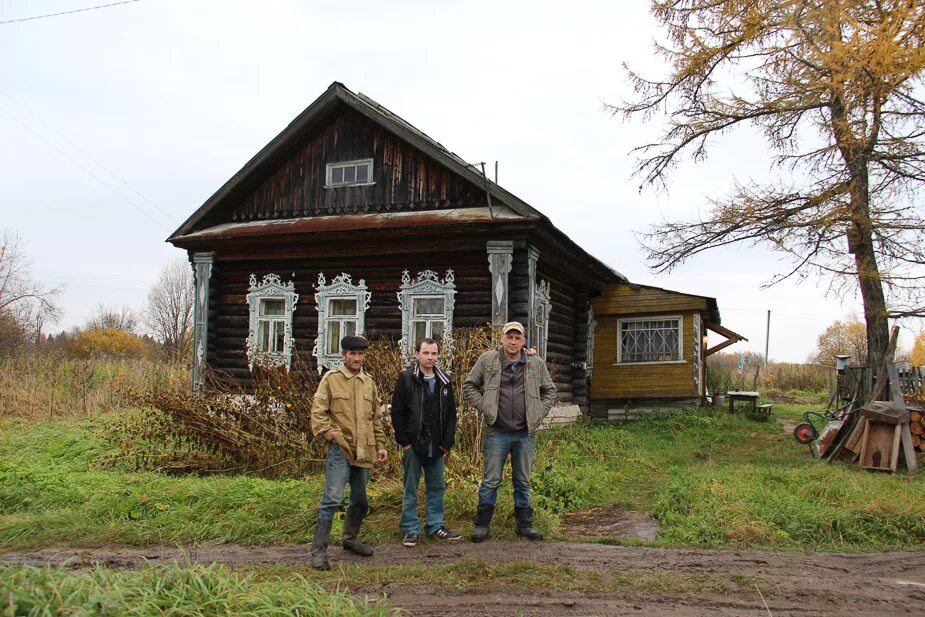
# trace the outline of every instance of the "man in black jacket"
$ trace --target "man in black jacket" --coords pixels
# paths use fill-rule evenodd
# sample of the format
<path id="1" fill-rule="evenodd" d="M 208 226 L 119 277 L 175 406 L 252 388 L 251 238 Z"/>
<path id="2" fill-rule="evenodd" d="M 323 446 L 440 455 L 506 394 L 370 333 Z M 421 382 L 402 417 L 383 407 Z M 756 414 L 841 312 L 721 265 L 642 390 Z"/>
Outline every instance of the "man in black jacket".
<path id="1" fill-rule="evenodd" d="M 436 365 L 440 349 L 434 339 L 426 338 L 418 342 L 416 349 L 416 363 L 399 374 L 392 398 L 391 416 L 397 443 L 403 448 L 404 494 L 400 528 L 404 531 L 403 546 L 414 547 L 419 539 L 420 523 L 417 512 L 419 484 L 423 470 L 425 485 L 425 531 L 429 537 L 442 540 L 459 540 L 461 536 L 444 526 L 444 495 L 445 491 L 444 462 L 445 456 L 455 444 L 456 412 L 455 398 L 449 376 Z"/>

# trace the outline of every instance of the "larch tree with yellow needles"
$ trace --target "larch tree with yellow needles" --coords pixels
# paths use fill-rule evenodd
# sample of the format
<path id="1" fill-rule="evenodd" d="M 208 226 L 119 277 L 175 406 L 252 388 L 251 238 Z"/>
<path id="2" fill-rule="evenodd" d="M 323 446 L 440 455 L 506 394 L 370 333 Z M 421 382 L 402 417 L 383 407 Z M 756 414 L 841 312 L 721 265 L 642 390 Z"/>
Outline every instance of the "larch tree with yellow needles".
<path id="1" fill-rule="evenodd" d="M 635 88 L 634 100 L 607 107 L 612 113 L 649 119 L 667 114 L 667 126 L 658 140 L 634 149 L 639 158 L 634 171 L 644 185 L 666 188 L 670 171 L 687 155 L 696 162 L 705 159 L 710 141 L 741 126 L 761 131 L 775 159 L 767 180 L 734 182 L 728 194 L 711 198 L 709 212 L 698 219 L 658 223 L 639 235 L 652 270 L 666 272 L 705 250 L 741 242 L 769 247 L 788 256 L 792 264 L 768 280 L 768 285 L 793 277 L 824 276 L 835 293 L 856 287 L 862 298 L 870 365 L 879 366 L 887 346 L 889 317 L 924 316 L 925 240 L 922 206 L 925 178 L 925 3 L 915 0 L 653 0 L 651 10 L 667 35 L 656 51 L 667 61 L 668 75 L 653 81 L 626 67 Z"/>

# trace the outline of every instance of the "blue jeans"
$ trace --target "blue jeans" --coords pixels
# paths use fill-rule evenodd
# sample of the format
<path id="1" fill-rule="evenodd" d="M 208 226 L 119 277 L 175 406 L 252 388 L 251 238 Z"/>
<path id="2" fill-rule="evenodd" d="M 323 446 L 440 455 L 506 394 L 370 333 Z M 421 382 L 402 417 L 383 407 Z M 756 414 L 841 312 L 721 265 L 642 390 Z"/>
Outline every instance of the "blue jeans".
<path id="1" fill-rule="evenodd" d="M 535 458 L 535 437 L 530 435 L 526 430 L 515 432 L 499 432 L 487 426 L 483 441 L 484 467 L 483 478 L 478 491 L 479 505 L 496 505 L 497 490 L 502 480 L 503 467 L 510 453 L 511 460 L 514 504 L 516 508 L 531 508 L 531 473 Z"/>
<path id="2" fill-rule="evenodd" d="M 432 458 L 421 458 L 412 447 L 403 451 L 404 490 L 400 528 L 405 532 L 419 533 L 420 521 L 417 513 L 418 499 L 418 488 L 423 470 L 425 486 L 425 533 L 430 534 L 434 533 L 444 526 L 444 497 L 445 493 L 444 456 Z"/>
<path id="3" fill-rule="evenodd" d="M 319 520 L 332 520 L 343 501 L 345 489 L 348 482 L 350 486 L 350 508 L 365 514 L 368 509 L 368 504 L 366 488 L 370 473 L 369 469 L 350 465 L 337 444 L 329 443 L 325 473 L 325 485 L 319 508 Z"/>

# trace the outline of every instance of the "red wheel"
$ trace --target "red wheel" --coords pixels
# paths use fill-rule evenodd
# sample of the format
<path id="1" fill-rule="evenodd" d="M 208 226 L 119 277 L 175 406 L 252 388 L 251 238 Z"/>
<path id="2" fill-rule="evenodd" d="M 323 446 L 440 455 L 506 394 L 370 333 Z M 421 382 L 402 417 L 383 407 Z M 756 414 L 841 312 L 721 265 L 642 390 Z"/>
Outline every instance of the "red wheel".
<path id="1" fill-rule="evenodd" d="M 805 445 L 810 443 L 818 437 L 818 433 L 811 423 L 801 423 L 794 428 L 793 435 L 797 442 Z"/>

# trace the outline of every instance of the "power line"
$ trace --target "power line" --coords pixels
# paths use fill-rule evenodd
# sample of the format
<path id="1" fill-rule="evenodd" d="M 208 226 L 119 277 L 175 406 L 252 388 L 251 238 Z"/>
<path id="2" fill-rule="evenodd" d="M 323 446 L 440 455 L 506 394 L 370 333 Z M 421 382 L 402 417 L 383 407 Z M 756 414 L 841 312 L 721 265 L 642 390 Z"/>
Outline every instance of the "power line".
<path id="1" fill-rule="evenodd" d="M 76 13 L 89 11 L 117 6 L 137 2 L 141 0 L 123 0 L 123 1 L 102 5 L 95 6 L 49 14 L 35 16 L 8 20 L 0 21 L 0 25 L 20 22 L 40 19 L 65 15 Z"/>
<path id="2" fill-rule="evenodd" d="M 32 116 L 53 133 L 87 158 L 99 167 L 104 170 L 167 217 L 170 222 L 174 222 L 174 217 L 145 195 L 130 185 L 130 184 L 100 162 L 72 141 L 62 134 L 23 104 L 15 99 L 0 87 L 0 94 L 2 94 Z"/>
<path id="3" fill-rule="evenodd" d="M 45 138 L 4 109 L 0 108 L 0 112 L 2 112 L 40 139 L 62 156 L 70 161 L 79 168 L 120 197 L 139 212 L 163 229 L 170 231 L 166 226 L 130 199 L 122 194 L 109 184 Z"/>

